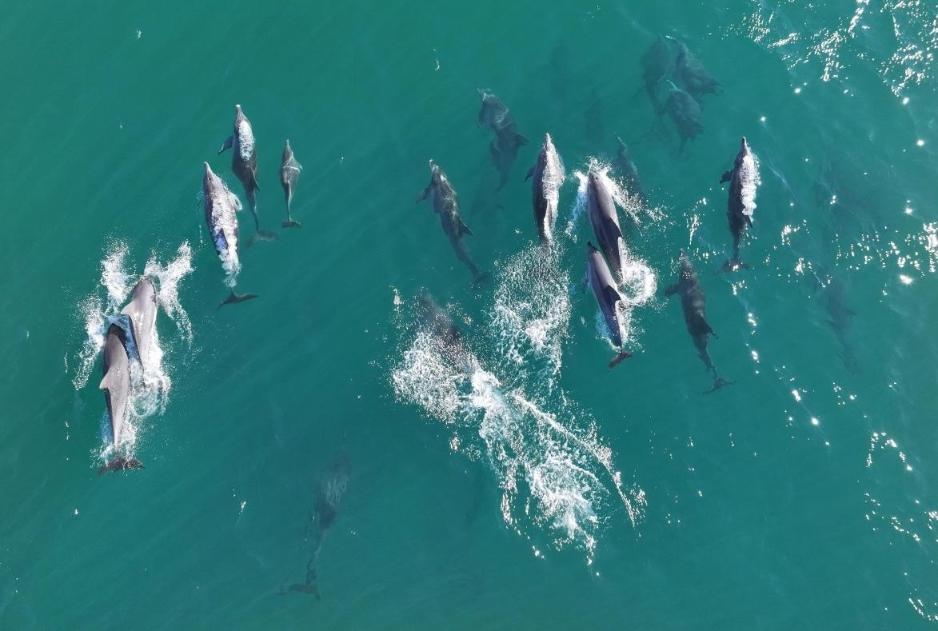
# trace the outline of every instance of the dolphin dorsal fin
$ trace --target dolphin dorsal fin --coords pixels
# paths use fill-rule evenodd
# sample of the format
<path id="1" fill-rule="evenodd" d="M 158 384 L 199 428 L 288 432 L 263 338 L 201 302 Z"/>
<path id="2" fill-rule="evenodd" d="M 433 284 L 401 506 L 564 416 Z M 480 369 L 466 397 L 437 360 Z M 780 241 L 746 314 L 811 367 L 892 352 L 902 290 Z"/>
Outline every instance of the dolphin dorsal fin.
<path id="1" fill-rule="evenodd" d="M 111 378 L 110 380 L 111 371 L 108 371 L 104 376 L 101 381 L 99 385 L 99 390 L 109 390 L 110 388 Z"/>
<path id="2" fill-rule="evenodd" d="M 616 288 L 610 285 L 606 285 L 604 289 L 608 300 L 613 304 L 622 300 L 622 296 L 621 295 Z"/>

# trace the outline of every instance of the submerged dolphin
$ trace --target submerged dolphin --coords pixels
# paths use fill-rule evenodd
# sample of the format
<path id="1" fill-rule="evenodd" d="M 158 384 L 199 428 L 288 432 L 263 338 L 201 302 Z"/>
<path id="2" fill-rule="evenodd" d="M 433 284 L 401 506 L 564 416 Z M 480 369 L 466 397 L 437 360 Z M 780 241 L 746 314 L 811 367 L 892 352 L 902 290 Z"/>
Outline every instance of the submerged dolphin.
<path id="1" fill-rule="evenodd" d="M 627 191 L 629 195 L 636 196 L 643 203 L 647 202 L 639 179 L 638 170 L 631 156 L 629 148 L 621 138 L 617 138 L 618 144 L 618 148 L 615 163 L 616 170 L 622 179 Z"/>
<path id="2" fill-rule="evenodd" d="M 612 344 L 618 349 L 618 353 L 609 363 L 610 368 L 614 367 L 626 358 L 631 357 L 631 353 L 622 349 L 623 342 L 621 330 L 619 303 L 623 300 L 604 257 L 589 241 L 588 246 L 588 262 L 587 275 L 588 281 L 604 318 Z"/>
<path id="3" fill-rule="evenodd" d="M 643 72 L 643 82 L 646 90 L 656 109 L 660 106 L 658 99 L 657 89 L 659 82 L 668 77 L 673 71 L 676 55 L 674 48 L 674 37 L 659 35 L 654 42 L 641 57 L 640 62 Z"/>
<path id="4" fill-rule="evenodd" d="M 433 161 L 429 161 L 431 176 L 430 182 L 417 199 L 418 203 L 430 197 L 433 211 L 440 216 L 442 229 L 447 236 L 457 256 L 471 272 L 476 283 L 485 277 L 471 259 L 462 242 L 462 237 L 473 234 L 463 221 L 460 215 L 457 195 L 444 171 Z"/>
<path id="5" fill-rule="evenodd" d="M 683 150 L 688 140 L 692 140 L 704 130 L 701 121 L 702 114 L 700 106 L 696 100 L 686 91 L 677 86 L 673 81 L 667 80 L 662 83 L 660 87 L 664 91 L 663 104 L 659 111 L 667 113 L 675 125 L 681 140 L 679 151 Z"/>
<path id="6" fill-rule="evenodd" d="M 127 348 L 127 340 L 125 330 L 116 323 L 112 323 L 107 330 L 103 352 L 103 377 L 98 388 L 104 391 L 110 426 L 111 445 L 115 452 L 120 448 L 126 427 L 127 416 L 131 391 L 130 370 L 130 360 Z M 127 458 L 116 456 L 99 469 L 99 473 L 125 469 L 142 468 L 142 464 L 135 458 Z"/>
<path id="7" fill-rule="evenodd" d="M 310 526 L 313 531 L 312 536 L 313 552 L 307 563 L 305 579 L 303 583 L 296 583 L 280 590 L 281 595 L 291 592 L 307 593 L 319 599 L 317 563 L 325 537 L 336 521 L 344 495 L 348 487 L 350 476 L 350 465 L 348 457 L 343 454 L 334 460 L 322 476 L 317 486 L 314 501 L 314 511 L 310 521 Z"/>
<path id="8" fill-rule="evenodd" d="M 674 68 L 674 74 L 676 78 L 688 92 L 698 97 L 703 95 L 717 93 L 720 84 L 706 69 L 702 63 L 683 42 L 677 41 L 677 55 Z"/>
<path id="9" fill-rule="evenodd" d="M 549 245 L 553 243 L 553 233 L 559 202 L 559 191 L 565 180 L 564 166 L 549 133 L 547 133 L 538 156 L 537 164 L 528 171 L 526 179 L 533 178 L 532 192 L 534 217 L 541 242 Z"/>
<path id="10" fill-rule="evenodd" d="M 665 289 L 665 296 L 680 295 L 683 313 L 687 329 L 699 354 L 701 360 L 714 379 L 714 384 L 709 393 L 732 383 L 725 380 L 719 376 L 707 349 L 708 339 L 710 335 L 717 337 L 706 319 L 706 304 L 705 295 L 700 285 L 695 271 L 687 255 L 682 251 L 680 255 L 680 275 L 677 283 Z"/>
<path id="11" fill-rule="evenodd" d="M 755 201 L 757 189 L 761 182 L 758 167 L 758 160 L 751 151 L 746 138 L 742 137 L 739 150 L 732 169 L 724 173 L 721 179 L 721 183 L 730 182 L 728 198 L 727 213 L 730 231 L 733 237 L 733 258 L 724 265 L 724 269 L 732 271 L 749 266 L 740 261 L 739 254 L 741 237 L 747 228 L 751 226 L 754 212 L 756 205 Z"/>
<path id="12" fill-rule="evenodd" d="M 612 192 L 605 177 L 594 167 L 590 168 L 588 175 L 587 200 L 587 210 L 590 222 L 599 245 L 606 259 L 614 277 L 617 281 L 621 279 L 622 253 L 622 248 L 624 241 Z"/>
<path id="13" fill-rule="evenodd" d="M 507 183 L 510 170 L 517 155 L 518 148 L 526 143 L 527 139 L 518 132 L 513 118 L 507 106 L 491 91 L 480 89 L 481 106 L 478 118 L 479 123 L 491 129 L 495 135 L 495 139 L 490 143 L 490 151 L 495 165 L 501 176 L 499 190 Z"/>
<path id="14" fill-rule="evenodd" d="M 240 105 L 236 103 L 233 134 L 226 139 L 218 152 L 220 154 L 228 149 L 233 148 L 232 170 L 244 187 L 251 209 L 255 223 L 257 237 L 264 240 L 276 239 L 276 234 L 260 229 L 257 207 L 256 194 L 259 189 L 257 173 L 256 145 L 252 126 L 248 118 L 244 114 Z"/>
<path id="15" fill-rule="evenodd" d="M 417 298 L 419 324 L 447 348 L 456 350 L 461 348 L 462 344 L 461 333 L 448 313 L 438 304 L 427 290 L 421 289 Z"/>
<path id="16" fill-rule="evenodd" d="M 287 139 L 283 150 L 282 159 L 280 170 L 280 179 L 285 195 L 287 219 L 281 223 L 284 228 L 297 228 L 301 227 L 301 223 L 292 219 L 291 212 L 291 207 L 294 190 L 298 179 L 303 167 L 295 158 L 289 139 Z"/>
<path id="17" fill-rule="evenodd" d="M 203 198 L 205 217 L 215 248 L 226 274 L 226 284 L 232 291 L 222 305 L 245 301 L 257 297 L 253 294 L 236 294 L 234 290 L 240 270 L 240 263 L 238 253 L 238 225 L 236 213 L 241 209 L 241 204 L 237 197 L 231 192 L 219 176 L 214 173 L 209 164 L 205 161 L 203 180 Z"/>

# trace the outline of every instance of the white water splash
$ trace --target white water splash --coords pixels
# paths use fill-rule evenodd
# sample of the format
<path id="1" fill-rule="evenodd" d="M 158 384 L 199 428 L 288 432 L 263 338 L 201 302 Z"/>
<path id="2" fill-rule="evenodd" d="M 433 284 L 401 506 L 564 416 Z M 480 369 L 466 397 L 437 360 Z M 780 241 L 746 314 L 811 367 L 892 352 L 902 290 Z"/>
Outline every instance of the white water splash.
<path id="1" fill-rule="evenodd" d="M 242 210 L 242 205 L 237 196 L 232 193 L 225 182 L 217 175 L 211 172 L 210 200 L 203 199 L 203 203 L 210 201 L 211 205 L 211 232 L 214 245 L 226 275 L 224 284 L 233 290 L 237 283 L 237 277 L 241 269 L 238 251 L 238 229 L 237 212 Z"/>
<path id="2" fill-rule="evenodd" d="M 86 338 L 77 354 L 76 369 L 72 384 L 77 390 L 86 386 L 104 343 L 108 328 L 114 323 L 124 329 L 133 358 L 129 364 L 131 387 L 125 422 L 121 432 L 121 445 L 110 446 L 110 425 L 107 412 L 103 412 L 102 433 L 105 444 L 98 456 L 106 460 L 117 454 L 128 456 L 133 455 L 141 420 L 165 411 L 171 388 L 171 379 L 164 362 L 165 351 L 159 339 L 157 325 L 152 334 L 152 343 L 147 354 L 138 362 L 139 354 L 133 350 L 133 338 L 120 312 L 133 287 L 140 278 L 131 272 L 127 261 L 129 252 L 125 244 L 118 242 L 111 247 L 101 264 L 100 290 L 84 298 L 78 306 L 84 325 Z M 158 304 L 176 325 L 180 337 L 190 345 L 192 341 L 191 322 L 178 297 L 179 284 L 192 270 L 190 245 L 185 241 L 178 249 L 175 258 L 164 266 L 154 254 L 146 263 L 144 275 L 153 282 Z"/>
<path id="3" fill-rule="evenodd" d="M 761 179 L 759 171 L 759 162 L 757 156 L 750 151 L 744 155 L 740 171 L 741 195 L 743 207 L 743 213 L 752 220 L 756 206 L 755 201 L 758 187 L 761 185 Z"/>

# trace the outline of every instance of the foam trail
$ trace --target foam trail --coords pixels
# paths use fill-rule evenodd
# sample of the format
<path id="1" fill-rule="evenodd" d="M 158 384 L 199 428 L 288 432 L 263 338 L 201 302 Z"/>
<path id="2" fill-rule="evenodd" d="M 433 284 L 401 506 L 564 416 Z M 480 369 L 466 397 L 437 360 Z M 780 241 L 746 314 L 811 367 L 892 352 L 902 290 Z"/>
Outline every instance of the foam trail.
<path id="1" fill-rule="evenodd" d="M 586 208 L 588 195 L 588 178 L 586 174 L 578 170 L 573 172 L 573 176 L 577 179 L 578 183 L 577 193 L 564 234 L 575 243 L 576 241 L 575 231 L 576 225 Z"/>

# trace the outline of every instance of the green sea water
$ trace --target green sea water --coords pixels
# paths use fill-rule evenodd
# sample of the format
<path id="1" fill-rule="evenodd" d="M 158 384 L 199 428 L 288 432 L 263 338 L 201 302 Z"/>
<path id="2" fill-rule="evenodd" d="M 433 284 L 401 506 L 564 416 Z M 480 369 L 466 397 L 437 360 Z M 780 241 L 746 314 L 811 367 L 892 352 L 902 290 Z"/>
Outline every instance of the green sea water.
<path id="1" fill-rule="evenodd" d="M 938 290 L 938 7 L 925 1 L 755 2 L 441 3 L 8 3 L 0 28 L 0 81 L 5 88 L 0 123 L 0 264 L 5 272 L 0 307 L 0 628 L 5 629 L 509 629 L 917 629 L 938 622 L 938 431 L 936 416 Z M 576 215 L 576 171 L 615 156 L 617 136 L 629 143 L 652 211 L 628 235 L 636 261 L 656 274 L 655 296 L 632 311 L 631 358 L 613 371 L 583 274 L 589 223 Z M 99 476 L 103 406 L 94 319 L 119 302 L 145 268 L 161 280 L 163 375 L 171 384 L 138 420 L 133 450 L 146 469 Z M 261 295 L 253 302 L 217 309 L 227 292 L 198 198 L 204 160 L 243 194 L 218 146 L 230 132 L 235 102 L 250 116 L 258 142 L 260 218 L 280 239 L 246 246 L 254 227 L 243 212 L 239 289 Z M 670 121 L 657 116 L 642 85 L 641 55 L 664 32 L 683 40 L 722 86 L 701 100 L 703 132 L 681 151 Z M 762 179 L 753 227 L 742 248 L 751 270 L 719 274 L 730 247 L 720 175 L 731 166 L 742 134 L 759 157 Z M 694 258 L 706 294 L 713 361 L 734 385 L 704 397 L 711 383 L 686 333 L 679 305 L 663 297 L 682 247 Z M 569 173 L 561 193 L 557 259 L 539 255 L 526 175 L 543 134 L 550 131 Z M 474 286 L 427 204 L 415 205 L 433 158 L 446 170 L 460 197 L 470 254 L 491 280 Z M 490 133 L 477 124 L 480 88 L 491 88 L 507 105 L 527 138 L 503 190 L 489 156 Z M 411 326 L 420 287 L 453 313 L 472 361 L 453 369 Z M 303 229 L 282 231 L 283 201 L 277 176 L 283 142 L 289 136 L 303 169 L 293 210 Z M 322 537 L 322 491 L 342 470 L 336 519 Z M 302 581 L 312 558 L 320 597 L 280 590 Z"/>

